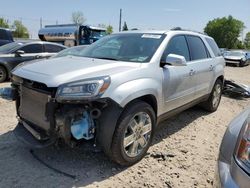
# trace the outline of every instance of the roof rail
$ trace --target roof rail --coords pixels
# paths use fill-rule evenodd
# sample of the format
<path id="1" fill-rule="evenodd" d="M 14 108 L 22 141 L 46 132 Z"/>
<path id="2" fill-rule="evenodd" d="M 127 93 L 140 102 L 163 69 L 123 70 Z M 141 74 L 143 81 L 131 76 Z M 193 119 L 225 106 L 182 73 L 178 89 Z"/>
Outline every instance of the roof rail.
<path id="1" fill-rule="evenodd" d="M 193 30 L 188 29 L 184 29 L 180 27 L 175 27 L 170 30 L 172 31 L 188 31 L 197 33 L 205 35 L 208 35 L 205 33 Z"/>

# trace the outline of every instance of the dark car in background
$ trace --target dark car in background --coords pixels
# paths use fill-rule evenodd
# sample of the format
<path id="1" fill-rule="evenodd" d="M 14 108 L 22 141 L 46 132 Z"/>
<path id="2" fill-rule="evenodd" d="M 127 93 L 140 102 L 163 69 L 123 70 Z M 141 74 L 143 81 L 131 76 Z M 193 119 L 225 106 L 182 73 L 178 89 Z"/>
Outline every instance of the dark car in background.
<path id="1" fill-rule="evenodd" d="M 14 42 L 11 30 L 4 28 L 0 28 L 0 46 L 13 42 Z"/>
<path id="2" fill-rule="evenodd" d="M 0 82 L 2 82 L 9 78 L 11 70 L 13 69 L 19 64 L 23 62 L 39 59 L 51 57 L 62 50 L 66 49 L 66 47 L 62 45 L 55 43 L 37 41 L 35 42 L 31 42 L 27 43 L 23 42 L 14 42 L 4 45 L 0 47 Z"/>
<path id="3" fill-rule="evenodd" d="M 214 183 L 214 187 L 231 188 L 250 188 L 250 107 L 240 114 L 230 123 L 221 143 L 216 173 L 216 179 Z"/>

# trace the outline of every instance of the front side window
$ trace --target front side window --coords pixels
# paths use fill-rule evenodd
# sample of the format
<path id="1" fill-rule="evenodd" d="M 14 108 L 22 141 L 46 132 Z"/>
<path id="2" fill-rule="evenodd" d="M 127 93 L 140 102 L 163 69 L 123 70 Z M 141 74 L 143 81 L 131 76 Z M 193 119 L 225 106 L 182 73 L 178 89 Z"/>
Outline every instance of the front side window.
<path id="1" fill-rule="evenodd" d="M 193 60 L 197 60 L 204 59 L 208 58 L 207 50 L 203 42 L 200 37 L 194 36 L 187 36 L 187 39 L 190 51 L 192 61 Z"/>
<path id="2" fill-rule="evenodd" d="M 20 50 L 24 51 L 26 53 L 42 53 L 43 52 L 42 45 L 40 44 L 29 44 L 31 45 L 27 45 L 19 49 Z"/>
<path id="3" fill-rule="evenodd" d="M 104 59 L 133 62 L 149 62 L 161 43 L 165 37 L 165 35 L 159 34 L 151 34 L 133 33 L 123 34 L 116 34 L 107 36 L 99 40 L 91 45 L 85 49 L 80 53 L 81 56 L 86 57 Z"/>
<path id="4" fill-rule="evenodd" d="M 185 57 L 186 61 L 190 61 L 190 58 L 189 51 L 185 37 L 181 35 L 182 36 L 176 36 L 172 38 L 168 44 L 163 56 L 163 59 L 161 60 L 166 60 L 166 58 L 169 54 L 173 54 L 180 55 Z"/>

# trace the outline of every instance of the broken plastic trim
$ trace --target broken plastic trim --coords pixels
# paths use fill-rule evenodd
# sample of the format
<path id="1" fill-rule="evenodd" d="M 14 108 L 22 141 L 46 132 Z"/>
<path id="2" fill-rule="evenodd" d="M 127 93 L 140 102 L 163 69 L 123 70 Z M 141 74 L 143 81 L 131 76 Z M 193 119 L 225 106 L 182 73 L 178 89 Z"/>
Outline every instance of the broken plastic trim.
<path id="1" fill-rule="evenodd" d="M 0 88 L 0 97 L 7 100 L 15 100 L 15 89 L 14 89 L 10 87 L 6 87 L 4 88 Z"/>
<path id="2" fill-rule="evenodd" d="M 243 84 L 238 84 L 236 83 L 232 80 L 225 80 L 224 84 L 224 88 L 223 92 L 224 94 L 234 98 L 238 97 L 242 97 L 249 98 L 250 96 L 250 86 Z"/>

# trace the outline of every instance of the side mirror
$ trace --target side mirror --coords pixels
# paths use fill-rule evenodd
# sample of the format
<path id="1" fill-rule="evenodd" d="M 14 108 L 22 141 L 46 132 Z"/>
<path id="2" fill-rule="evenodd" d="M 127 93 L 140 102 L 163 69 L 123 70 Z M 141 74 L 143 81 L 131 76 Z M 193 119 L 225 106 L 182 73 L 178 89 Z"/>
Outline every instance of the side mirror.
<path id="1" fill-rule="evenodd" d="M 21 57 L 21 55 L 25 53 L 25 52 L 21 50 L 17 50 L 15 53 L 15 54 L 17 57 Z"/>
<path id="2" fill-rule="evenodd" d="M 185 57 L 180 55 L 173 54 L 169 54 L 166 59 L 166 64 L 169 64 L 175 66 L 185 66 L 187 65 Z"/>

